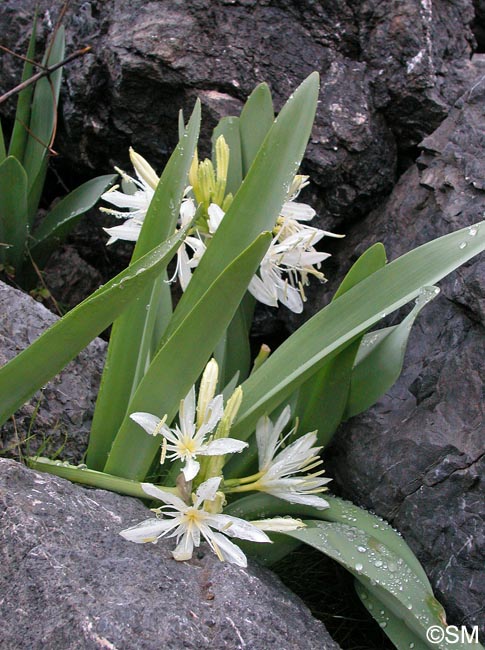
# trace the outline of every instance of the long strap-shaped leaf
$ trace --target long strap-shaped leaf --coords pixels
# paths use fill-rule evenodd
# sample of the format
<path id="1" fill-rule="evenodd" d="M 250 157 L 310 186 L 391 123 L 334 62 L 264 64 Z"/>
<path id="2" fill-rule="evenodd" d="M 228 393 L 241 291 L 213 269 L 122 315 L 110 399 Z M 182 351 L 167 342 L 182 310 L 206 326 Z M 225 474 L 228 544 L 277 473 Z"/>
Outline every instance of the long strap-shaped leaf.
<path id="1" fill-rule="evenodd" d="M 296 332 L 254 373 L 243 384 L 243 400 L 238 417 L 230 434 L 245 440 L 250 436 L 259 417 L 265 413 L 270 413 L 294 392 L 296 388 L 312 375 L 345 344 L 376 323 L 385 315 L 397 309 L 418 296 L 422 287 L 434 284 L 465 262 L 485 249 L 485 221 L 444 236 L 417 248 L 394 261 L 364 280 L 335 300 L 313 317 Z"/>
<path id="2" fill-rule="evenodd" d="M 100 470 L 104 467 L 110 447 L 126 413 L 127 406 L 140 378 L 137 368 L 144 370 L 149 358 L 153 333 L 160 304 L 171 307 L 164 294 L 171 292 L 169 286 L 164 282 L 165 278 L 157 278 L 154 284 L 146 286 L 137 304 L 127 311 L 114 323 L 108 348 L 107 359 L 96 406 L 87 454 L 87 463 L 90 468 Z M 145 218 L 142 230 L 133 255 L 133 262 L 153 246 L 164 240 L 174 231 L 184 191 L 187 184 L 187 176 L 197 143 L 200 125 L 200 102 L 197 102 L 188 125 L 163 172 Z"/>
<path id="3" fill-rule="evenodd" d="M 139 299 L 140 294 L 165 268 L 185 236 L 185 231 L 181 230 L 178 234 L 146 255 L 106 284 L 55 323 L 30 346 L 0 369 L 0 425 L 40 388 L 54 376 L 94 338 L 135 301 Z"/>
<path id="4" fill-rule="evenodd" d="M 167 340 L 152 362 L 129 404 L 129 413 L 140 411 L 152 413 L 162 417 L 166 414 L 170 423 L 178 410 L 180 401 L 185 396 L 200 374 L 215 346 L 234 315 L 249 282 L 269 245 L 271 238 L 269 232 L 260 236 L 222 272 Z M 105 467 L 107 473 L 137 480 L 145 478 L 160 442 L 157 437 L 149 436 L 127 415 L 115 440 Z"/>
<path id="5" fill-rule="evenodd" d="M 0 242 L 9 246 L 0 246 L 0 261 L 5 261 L 17 269 L 20 267 L 23 258 L 27 233 L 27 176 L 23 168 L 14 156 L 8 156 L 0 165 Z"/>
<path id="6" fill-rule="evenodd" d="M 329 442 L 341 421 L 347 405 L 354 362 L 360 343 L 358 339 L 333 358 L 326 362 L 323 367 L 301 386 L 299 392 L 297 406 L 293 416 L 300 418 L 300 431 L 306 432 L 318 429 L 318 440 L 320 445 L 325 445 Z M 378 242 L 365 251 L 352 266 L 337 290 L 332 300 L 337 298 L 379 269 L 384 267 L 386 263 L 385 248 Z"/>
<path id="7" fill-rule="evenodd" d="M 111 174 L 97 177 L 88 181 L 75 189 L 59 202 L 42 221 L 40 225 L 32 235 L 33 241 L 30 245 L 30 252 L 38 265 L 43 266 L 51 253 L 64 239 L 77 222 L 81 216 L 95 205 L 101 196 L 116 180 L 117 175 Z"/>
<path id="8" fill-rule="evenodd" d="M 266 137 L 245 179 L 213 238 L 182 298 L 167 331 L 167 335 L 173 332 L 218 275 L 263 231 L 271 231 L 282 205 L 286 198 L 291 183 L 297 171 L 309 137 L 316 109 L 318 92 L 318 73 L 313 73 L 299 87 L 283 108 Z"/>

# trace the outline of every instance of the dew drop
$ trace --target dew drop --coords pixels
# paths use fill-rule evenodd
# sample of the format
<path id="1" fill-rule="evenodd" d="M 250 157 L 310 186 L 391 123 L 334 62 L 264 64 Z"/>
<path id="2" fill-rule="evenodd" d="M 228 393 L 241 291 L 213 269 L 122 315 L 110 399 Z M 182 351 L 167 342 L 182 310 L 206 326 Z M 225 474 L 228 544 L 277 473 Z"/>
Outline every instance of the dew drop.
<path id="1" fill-rule="evenodd" d="M 474 226 L 469 228 L 468 234 L 472 237 L 476 236 L 478 231 L 478 228 Z"/>
<path id="2" fill-rule="evenodd" d="M 463 241 L 459 244 L 459 248 L 462 249 L 466 248 L 467 244 L 467 243 Z"/>
<path id="3" fill-rule="evenodd" d="M 357 548 L 358 552 L 362 553 L 366 553 L 367 551 L 367 549 L 366 548 L 362 546 L 358 546 Z"/>
<path id="4" fill-rule="evenodd" d="M 379 624 L 381 628 L 385 628 L 387 625 L 386 621 L 383 621 L 379 623 Z"/>
<path id="5" fill-rule="evenodd" d="M 382 567 L 383 563 L 382 561 L 378 560 L 373 564 L 378 568 Z"/>
<path id="6" fill-rule="evenodd" d="M 355 566 L 355 570 L 359 573 L 362 572 L 363 569 L 363 565 L 361 563 L 357 563 Z"/>

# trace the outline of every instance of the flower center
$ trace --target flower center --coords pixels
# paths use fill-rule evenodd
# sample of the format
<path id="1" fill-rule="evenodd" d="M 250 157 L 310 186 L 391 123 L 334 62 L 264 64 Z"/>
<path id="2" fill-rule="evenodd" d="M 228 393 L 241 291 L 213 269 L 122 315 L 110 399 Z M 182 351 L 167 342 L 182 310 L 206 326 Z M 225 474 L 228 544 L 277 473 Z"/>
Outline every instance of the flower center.
<path id="1" fill-rule="evenodd" d="M 195 457 L 198 447 L 197 443 L 195 439 L 189 436 L 183 436 L 177 444 L 179 452 L 180 457 L 185 459 Z"/>

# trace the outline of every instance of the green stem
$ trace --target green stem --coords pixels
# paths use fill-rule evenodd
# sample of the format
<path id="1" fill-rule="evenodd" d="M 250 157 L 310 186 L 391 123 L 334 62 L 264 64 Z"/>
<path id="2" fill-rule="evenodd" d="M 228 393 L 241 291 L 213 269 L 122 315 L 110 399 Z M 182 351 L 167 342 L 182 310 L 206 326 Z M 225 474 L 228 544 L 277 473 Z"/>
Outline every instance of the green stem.
<path id="1" fill-rule="evenodd" d="M 252 483 L 260 479 L 265 473 L 263 470 L 259 472 L 254 474 L 246 477 L 235 479 L 229 479 L 224 481 L 224 486 L 227 487 L 238 486 L 243 484 Z"/>
<path id="2" fill-rule="evenodd" d="M 59 461 L 53 461 L 47 458 L 41 457 L 32 457 L 27 460 L 28 466 L 32 469 L 49 473 L 74 482 L 89 486 L 143 499 L 152 499 L 144 491 L 140 482 L 115 476 L 80 466 L 75 466 Z M 178 489 L 173 487 L 157 486 L 164 490 L 178 495 Z"/>

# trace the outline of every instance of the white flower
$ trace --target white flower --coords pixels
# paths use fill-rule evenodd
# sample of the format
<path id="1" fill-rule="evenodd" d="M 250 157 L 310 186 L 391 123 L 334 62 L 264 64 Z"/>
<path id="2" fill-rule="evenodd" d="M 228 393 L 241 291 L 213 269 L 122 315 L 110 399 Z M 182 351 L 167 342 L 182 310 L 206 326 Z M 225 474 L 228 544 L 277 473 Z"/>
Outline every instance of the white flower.
<path id="1" fill-rule="evenodd" d="M 130 158 L 135 170 L 137 178 L 135 179 L 118 170 L 125 181 L 135 187 L 134 193 L 130 194 L 118 191 L 117 186 L 102 195 L 102 199 L 123 210 L 115 210 L 101 207 L 102 211 L 122 219 L 128 219 L 122 225 L 104 229 L 110 236 L 108 245 L 120 239 L 131 241 L 137 241 L 142 225 L 155 191 L 159 179 L 154 170 L 145 159 L 130 148 Z"/>
<path id="2" fill-rule="evenodd" d="M 317 455 L 321 448 L 314 446 L 316 442 L 316 432 L 311 432 L 299 438 L 281 451 L 279 451 L 285 441 L 294 431 L 290 431 L 283 439 L 282 433 L 292 414 L 288 405 L 281 414 L 274 425 L 268 416 L 263 416 L 257 423 L 256 432 L 259 460 L 259 469 L 263 476 L 257 480 L 253 487 L 258 490 L 266 492 L 286 501 L 312 506 L 322 509 L 328 507 L 328 503 L 322 498 L 314 495 L 325 490 L 323 486 L 332 479 L 322 478 L 323 470 L 300 476 L 293 475 L 302 472 L 308 472 L 323 464 Z"/>
<path id="3" fill-rule="evenodd" d="M 215 395 L 218 370 L 216 360 L 211 360 L 207 365 L 200 384 L 198 405 L 196 414 L 195 387 L 191 388 L 185 399 L 181 400 L 179 411 L 179 424 L 172 428 L 165 426 L 165 420 L 151 414 L 142 412 L 133 413 L 129 416 L 151 435 L 160 435 L 164 437 L 161 462 L 165 461 L 165 454 L 171 460 L 182 460 L 185 464 L 182 471 L 187 482 L 193 479 L 199 471 L 200 465 L 196 458 L 198 456 L 222 456 L 229 453 L 241 452 L 248 444 L 240 440 L 224 437 L 207 441 L 208 434 L 212 433 L 223 416 L 223 395 Z"/>
<path id="4" fill-rule="evenodd" d="M 308 284 L 308 276 L 313 275 L 323 280 L 325 276 L 316 269 L 324 259 L 328 258 L 330 254 L 317 252 L 312 245 L 323 237 L 323 232 L 308 226 L 280 241 L 280 232 L 273 240 L 261 263 L 258 275 L 254 275 L 248 287 L 251 294 L 259 301 L 270 306 L 277 306 L 280 301 L 293 312 L 300 313 L 303 309 L 303 304 L 305 297 L 303 287 Z"/>
<path id="5" fill-rule="evenodd" d="M 124 538 L 137 543 L 156 542 L 163 536 L 176 537 L 177 545 L 172 553 L 174 558 L 180 561 L 187 560 L 192 557 L 194 547 L 199 547 L 202 535 L 221 561 L 227 561 L 242 567 L 247 567 L 247 559 L 243 552 L 223 535 L 256 542 L 271 542 L 268 536 L 261 530 L 245 520 L 228 515 L 211 513 L 200 507 L 206 502 L 214 501 L 221 481 L 220 476 L 208 480 L 201 484 L 196 492 L 193 505 L 188 505 L 177 496 L 147 483 L 142 483 L 142 488 L 148 495 L 167 504 L 158 510 L 167 518 L 154 518 L 146 520 L 135 526 L 124 530 L 120 533 Z"/>

